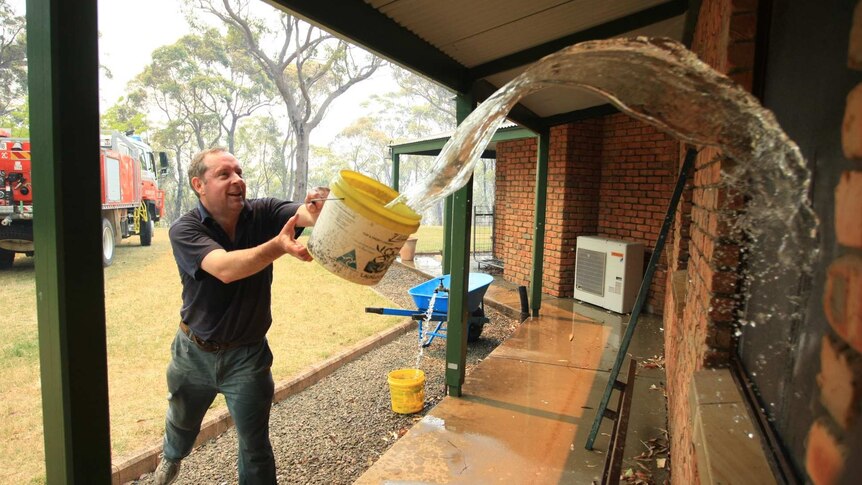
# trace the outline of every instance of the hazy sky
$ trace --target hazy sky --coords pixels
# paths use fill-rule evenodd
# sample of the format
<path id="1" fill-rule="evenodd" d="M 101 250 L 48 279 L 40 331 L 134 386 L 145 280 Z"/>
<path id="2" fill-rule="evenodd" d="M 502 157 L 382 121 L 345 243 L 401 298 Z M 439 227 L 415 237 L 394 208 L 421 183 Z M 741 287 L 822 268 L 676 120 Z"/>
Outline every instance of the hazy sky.
<path id="1" fill-rule="evenodd" d="M 176 0 L 99 0 L 100 62 L 111 70 L 114 79 L 100 78 L 100 97 L 103 110 L 115 102 L 123 94 L 126 84 L 146 66 L 154 49 L 174 42 L 188 32 L 188 26 L 180 10 L 180 2 Z M 320 126 L 312 134 L 312 144 L 326 145 L 337 133 L 361 114 L 357 105 L 373 94 L 394 89 L 392 81 L 385 75 L 379 75 L 354 87 L 334 102 Z M 131 25 L 144 28 L 130 28 Z"/>
<path id="2" fill-rule="evenodd" d="M 98 0 L 100 63 L 110 69 L 113 76 L 111 80 L 100 75 L 100 104 L 103 111 L 123 95 L 126 84 L 150 62 L 152 51 L 158 47 L 172 43 L 188 32 L 188 25 L 181 13 L 179 0 Z M 324 121 L 312 134 L 312 143 L 325 146 L 331 138 L 360 115 L 359 104 L 373 94 L 385 92 L 394 89 L 394 84 L 386 72 L 377 74 L 371 79 L 359 84 L 343 95 L 331 106 Z M 7 0 L 17 12 L 23 15 L 25 0 Z"/>

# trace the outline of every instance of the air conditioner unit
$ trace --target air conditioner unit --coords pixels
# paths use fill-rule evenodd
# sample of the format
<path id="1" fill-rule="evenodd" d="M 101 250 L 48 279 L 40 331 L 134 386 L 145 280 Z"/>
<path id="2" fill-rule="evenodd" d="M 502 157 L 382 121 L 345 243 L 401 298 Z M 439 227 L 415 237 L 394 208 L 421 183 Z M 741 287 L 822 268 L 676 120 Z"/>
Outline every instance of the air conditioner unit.
<path id="1" fill-rule="evenodd" d="M 628 313 L 632 311 L 643 277 L 643 267 L 644 247 L 642 243 L 635 243 L 595 236 L 578 236 L 577 241 L 574 298 L 619 313 Z"/>

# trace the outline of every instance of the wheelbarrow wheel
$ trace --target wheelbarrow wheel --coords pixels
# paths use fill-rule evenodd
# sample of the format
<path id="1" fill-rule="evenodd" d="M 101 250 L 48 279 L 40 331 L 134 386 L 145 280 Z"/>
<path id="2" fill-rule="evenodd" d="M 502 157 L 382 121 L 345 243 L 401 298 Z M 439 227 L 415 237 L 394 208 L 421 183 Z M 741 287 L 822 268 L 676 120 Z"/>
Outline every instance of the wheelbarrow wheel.
<path id="1" fill-rule="evenodd" d="M 471 318 L 469 319 L 468 332 L 468 343 L 473 343 L 479 340 L 484 327 L 483 319 L 485 315 L 484 310 L 480 307 L 471 313 Z"/>

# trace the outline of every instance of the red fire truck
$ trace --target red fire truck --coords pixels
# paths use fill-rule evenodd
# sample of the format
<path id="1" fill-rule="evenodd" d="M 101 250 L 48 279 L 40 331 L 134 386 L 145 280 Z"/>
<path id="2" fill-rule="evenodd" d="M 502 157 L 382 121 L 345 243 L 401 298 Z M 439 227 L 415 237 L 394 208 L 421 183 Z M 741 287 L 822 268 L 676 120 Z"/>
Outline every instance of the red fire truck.
<path id="1" fill-rule="evenodd" d="M 154 223 L 164 215 L 164 192 L 158 188 L 158 178 L 167 172 L 167 155 L 163 152 L 158 152 L 158 168 L 156 164 L 156 155 L 151 148 L 137 137 L 116 133 L 101 137 L 100 163 L 101 179 L 103 264 L 107 266 L 113 262 L 116 240 L 136 235 L 140 236 L 141 246 L 150 246 L 152 239 Z M 32 219 L 33 215 L 32 199 L 30 141 L 26 139 L 0 137 L 0 269 L 7 269 L 12 266 L 16 252 L 32 256 L 34 251 Z"/>

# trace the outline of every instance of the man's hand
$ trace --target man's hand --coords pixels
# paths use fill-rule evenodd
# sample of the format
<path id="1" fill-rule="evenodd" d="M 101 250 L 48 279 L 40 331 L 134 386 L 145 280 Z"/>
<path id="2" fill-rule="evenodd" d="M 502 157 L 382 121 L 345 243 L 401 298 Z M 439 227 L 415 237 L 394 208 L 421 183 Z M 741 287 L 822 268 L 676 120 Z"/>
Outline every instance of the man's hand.
<path id="1" fill-rule="evenodd" d="M 308 190 L 304 203 L 310 215 L 315 219 L 316 219 L 323 207 L 325 200 L 330 196 L 330 189 L 327 187 L 322 187 L 318 186 Z"/>
<path id="2" fill-rule="evenodd" d="M 277 239 L 284 252 L 291 255 L 300 260 L 305 261 L 312 261 L 313 259 L 312 255 L 308 252 L 307 248 L 300 243 L 295 238 L 295 229 L 298 217 L 297 215 L 293 215 L 286 223 L 277 237 Z"/>

